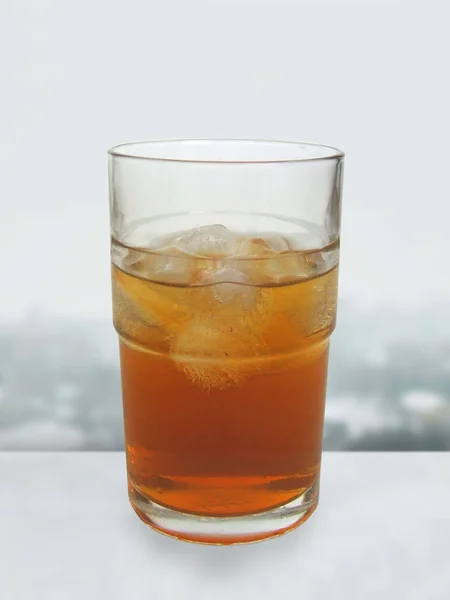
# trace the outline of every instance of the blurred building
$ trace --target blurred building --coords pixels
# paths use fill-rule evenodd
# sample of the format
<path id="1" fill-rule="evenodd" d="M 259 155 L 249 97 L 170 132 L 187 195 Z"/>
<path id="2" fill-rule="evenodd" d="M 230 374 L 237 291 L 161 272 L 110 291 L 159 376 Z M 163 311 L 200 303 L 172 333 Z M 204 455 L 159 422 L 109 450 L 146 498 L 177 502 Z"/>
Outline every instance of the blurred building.
<path id="1" fill-rule="evenodd" d="M 123 449 L 122 407 L 116 335 L 109 321 L 61 320 L 32 315 L 20 324 L 0 326 L 0 449 Z M 359 313 L 344 305 L 339 316 L 339 325 L 332 340 L 323 448 L 333 450 L 450 450 L 450 345 L 440 329 L 418 341 L 404 341 L 413 329 L 413 324 L 401 323 L 395 337 L 388 326 L 391 316 Z"/>

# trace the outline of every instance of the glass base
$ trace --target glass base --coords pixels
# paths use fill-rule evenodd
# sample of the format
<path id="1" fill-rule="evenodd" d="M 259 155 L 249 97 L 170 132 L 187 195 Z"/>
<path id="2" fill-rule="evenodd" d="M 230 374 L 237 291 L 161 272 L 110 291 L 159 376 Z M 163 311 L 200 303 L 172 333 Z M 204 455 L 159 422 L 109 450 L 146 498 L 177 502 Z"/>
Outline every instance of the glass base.
<path id="1" fill-rule="evenodd" d="M 264 512 L 242 516 L 230 517 L 217 517 L 196 515 L 180 512 L 163 506 L 145 497 L 129 481 L 129 497 L 132 507 L 143 522 L 159 532 L 181 540 L 206 544 L 225 545 L 240 544 L 260 541 L 284 534 L 305 522 L 318 506 L 319 482 L 317 481 L 313 486 L 293 500 L 283 505 Z"/>

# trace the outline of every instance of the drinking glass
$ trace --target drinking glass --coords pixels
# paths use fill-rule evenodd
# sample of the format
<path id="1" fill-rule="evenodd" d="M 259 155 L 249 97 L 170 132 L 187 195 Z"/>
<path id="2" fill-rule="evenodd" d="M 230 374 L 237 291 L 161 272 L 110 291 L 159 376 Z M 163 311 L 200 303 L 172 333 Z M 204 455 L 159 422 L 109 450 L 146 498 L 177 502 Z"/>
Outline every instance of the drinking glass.
<path id="1" fill-rule="evenodd" d="M 318 500 L 329 339 L 335 325 L 338 271 L 343 152 L 330 147 L 306 143 L 253 140 L 171 140 L 125 144 L 109 149 L 112 284 L 114 324 L 119 336 L 129 499 L 140 519 L 159 531 L 181 539 L 206 543 L 229 544 L 260 540 L 284 533 L 306 520 L 316 508 Z"/>

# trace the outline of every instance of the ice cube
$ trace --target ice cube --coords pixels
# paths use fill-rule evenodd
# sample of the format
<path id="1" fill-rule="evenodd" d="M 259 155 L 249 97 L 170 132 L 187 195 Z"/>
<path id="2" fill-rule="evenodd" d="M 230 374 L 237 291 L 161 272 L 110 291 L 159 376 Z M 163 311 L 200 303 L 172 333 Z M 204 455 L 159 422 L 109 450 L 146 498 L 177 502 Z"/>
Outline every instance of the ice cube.
<path id="1" fill-rule="evenodd" d="M 134 277 L 118 269 L 114 269 L 113 274 L 113 282 L 116 288 L 122 303 L 126 303 L 130 307 L 128 310 L 135 313 L 147 324 L 158 326 L 163 325 L 167 328 L 176 325 L 186 317 L 187 309 L 183 302 L 178 288 L 167 286 L 149 281 L 138 277 Z"/>
<path id="2" fill-rule="evenodd" d="M 229 265 L 223 265 L 215 270 L 211 269 L 201 271 L 198 275 L 198 281 L 203 284 L 212 286 L 212 294 L 215 300 L 222 304 L 232 303 L 236 306 L 241 306 L 248 308 L 254 306 L 257 298 L 257 289 L 251 285 L 248 276 L 241 271 Z"/>
<path id="3" fill-rule="evenodd" d="M 272 281 L 280 283 L 283 282 L 289 282 L 301 279 L 307 279 L 316 276 L 317 272 L 316 265 L 313 259 L 308 254 L 299 252 L 293 252 L 284 254 L 267 261 L 267 271 Z"/>
<path id="4" fill-rule="evenodd" d="M 148 273 L 147 278 L 157 282 L 175 285 L 184 285 L 192 283 L 196 267 L 196 261 L 184 255 L 182 257 L 172 256 L 160 256 L 157 261 L 153 261 L 153 269 Z"/>
<path id="5" fill-rule="evenodd" d="M 192 282 L 192 275 L 196 267 L 194 259 L 181 252 L 175 248 L 169 253 L 164 253 L 154 250 L 146 250 L 131 248 L 121 249 L 121 254 L 115 251 L 113 259 L 114 263 L 121 267 L 124 271 L 143 279 L 155 282 L 183 285 L 188 284 Z"/>
<path id="6" fill-rule="evenodd" d="M 196 284 L 202 286 L 195 291 L 196 303 L 190 317 L 172 337 L 171 351 L 174 360 L 178 366 L 194 384 L 206 390 L 221 389 L 240 384 L 247 376 L 259 368 L 252 359 L 265 353 L 266 347 L 261 335 L 263 321 L 265 316 L 259 289 L 249 284 L 249 279 L 244 273 L 221 260 L 210 261 L 209 268 L 199 271 L 196 276 Z"/>
<path id="7" fill-rule="evenodd" d="M 142 344 L 148 348 L 158 348 L 162 350 L 168 351 L 167 337 L 166 330 L 161 326 L 161 314 L 156 315 L 155 313 L 134 303 L 124 292 L 117 280 L 113 278 L 112 291 L 113 292 L 114 322 L 117 331 L 121 337 L 129 342 L 135 342 Z"/>
<path id="8" fill-rule="evenodd" d="M 210 257 L 212 258 L 229 256 L 234 253 L 237 241 L 235 234 L 221 224 L 215 224 L 194 228 L 185 232 L 180 233 L 171 239 L 166 247 L 161 249 L 161 252 L 167 252 L 169 249 L 191 255 L 191 256 Z"/>
<path id="9" fill-rule="evenodd" d="M 256 237 L 247 238 L 241 241 L 237 249 L 237 255 L 241 257 L 264 257 L 273 254 L 288 251 L 289 249 L 289 245 L 286 239 L 278 234 L 270 233 L 264 233 Z"/>
<path id="10" fill-rule="evenodd" d="M 257 312 L 246 314 L 239 307 L 233 309 L 220 311 L 214 310 L 199 310 L 195 316 L 174 336 L 171 346 L 172 357 L 179 369 L 185 373 L 192 383 L 206 390 L 223 389 L 241 384 L 244 379 L 259 369 L 259 364 L 252 359 L 266 352 L 266 347 L 261 335 Z"/>

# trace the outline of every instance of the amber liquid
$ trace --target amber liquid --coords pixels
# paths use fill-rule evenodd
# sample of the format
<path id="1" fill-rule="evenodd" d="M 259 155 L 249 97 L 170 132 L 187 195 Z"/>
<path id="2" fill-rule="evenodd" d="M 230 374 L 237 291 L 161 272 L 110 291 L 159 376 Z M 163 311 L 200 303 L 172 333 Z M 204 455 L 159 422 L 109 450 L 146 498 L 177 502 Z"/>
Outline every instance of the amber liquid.
<path id="1" fill-rule="evenodd" d="M 261 512 L 284 504 L 296 498 L 317 481 L 320 467 L 329 338 L 335 319 L 337 279 L 337 266 L 319 275 L 293 281 L 281 276 L 277 284 L 243 285 L 239 289 L 228 284 L 193 286 L 151 281 L 136 268 L 130 273 L 113 265 L 114 320 L 119 333 L 128 473 L 130 484 L 144 496 L 166 507 L 188 513 L 213 516 L 237 516 Z"/>

